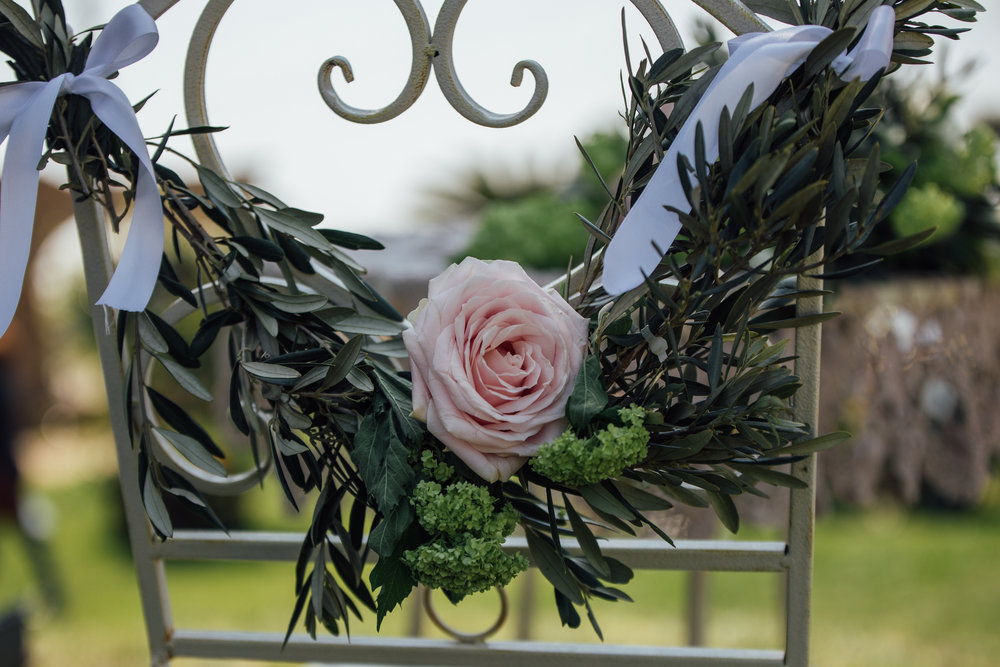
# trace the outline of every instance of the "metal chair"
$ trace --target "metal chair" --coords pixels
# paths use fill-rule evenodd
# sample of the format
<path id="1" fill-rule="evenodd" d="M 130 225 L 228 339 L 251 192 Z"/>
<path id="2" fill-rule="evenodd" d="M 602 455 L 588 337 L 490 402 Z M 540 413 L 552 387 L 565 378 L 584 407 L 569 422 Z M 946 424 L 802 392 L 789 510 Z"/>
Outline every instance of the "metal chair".
<path id="1" fill-rule="evenodd" d="M 786 575 L 785 650 L 635 647 L 519 642 L 466 643 L 422 638 L 310 638 L 295 634 L 283 649 L 281 633 L 223 632 L 173 626 L 164 562 L 176 559 L 295 561 L 302 536 L 292 533 L 181 531 L 165 542 L 155 540 L 143 510 L 134 454 L 129 441 L 122 386 L 123 362 L 117 351 L 114 323 L 107 327 L 102 309 L 95 306 L 92 313 L 110 410 L 129 531 L 153 665 L 167 665 L 172 658 L 189 657 L 389 665 L 545 665 L 602 666 L 628 660 L 629 665 L 805 665 L 808 653 L 815 470 L 813 456 L 795 464 L 792 473 L 809 484 L 808 490 L 792 490 L 785 542 L 678 541 L 675 549 L 657 540 L 613 539 L 603 551 L 639 569 L 700 571 L 772 572 Z M 411 36 L 413 61 L 408 82 L 396 100 L 383 109 L 364 111 L 345 105 L 329 85 L 329 72 L 345 63 L 331 58 L 319 73 L 321 94 L 335 112 L 354 122 L 381 122 L 402 113 L 421 93 L 432 70 L 447 100 L 468 120 L 493 127 L 511 126 L 530 116 L 545 100 L 546 75 L 537 63 L 526 61 L 515 66 L 515 82 L 528 70 L 535 80 L 535 91 L 526 109 L 514 114 L 496 115 L 477 104 L 467 93 L 455 73 L 451 47 L 455 26 L 467 0 L 445 0 L 432 30 L 419 0 L 395 0 Z M 234 0 L 207 0 L 191 38 L 185 70 L 186 111 L 190 126 L 209 125 L 205 94 L 206 59 L 216 28 Z M 83 248 L 86 280 L 91 303 L 96 302 L 113 269 L 102 212 L 93 202 L 76 202 L 75 213 Z M 804 381 L 794 405 L 798 421 L 817 423 L 820 329 L 815 326 L 799 330 L 796 340 L 796 372 Z M 768 29 L 746 6 L 738 0 L 693 0 L 736 33 Z M 652 27 L 662 49 L 680 47 L 680 38 L 665 8 L 656 0 L 630 0 Z M 194 137 L 199 160 L 225 174 L 225 168 L 210 135 Z M 178 0 L 142 0 L 141 4 L 157 19 Z M 799 300 L 800 315 L 821 312 L 821 297 Z M 524 539 L 508 540 L 508 549 L 529 555 Z M 229 486 L 247 486 L 246 477 L 226 481 Z M 816 289 L 815 281 L 805 278 L 803 288 Z"/>

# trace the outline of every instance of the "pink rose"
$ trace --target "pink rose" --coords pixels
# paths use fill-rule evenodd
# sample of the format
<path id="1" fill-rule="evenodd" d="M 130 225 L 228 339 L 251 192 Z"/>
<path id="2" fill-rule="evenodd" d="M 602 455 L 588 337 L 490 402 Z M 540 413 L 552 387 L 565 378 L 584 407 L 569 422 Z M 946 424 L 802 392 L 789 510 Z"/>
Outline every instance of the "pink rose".
<path id="1" fill-rule="evenodd" d="M 566 427 L 565 407 L 584 357 L 588 338 L 588 321 L 553 291 L 540 288 L 517 263 L 506 261 L 485 262 L 469 257 L 459 265 L 452 265 L 429 283 L 428 296 L 411 316 L 413 328 L 403 332 L 413 374 L 413 415 L 426 423 L 429 431 L 486 481 L 508 480 L 542 444 L 560 435 Z"/>

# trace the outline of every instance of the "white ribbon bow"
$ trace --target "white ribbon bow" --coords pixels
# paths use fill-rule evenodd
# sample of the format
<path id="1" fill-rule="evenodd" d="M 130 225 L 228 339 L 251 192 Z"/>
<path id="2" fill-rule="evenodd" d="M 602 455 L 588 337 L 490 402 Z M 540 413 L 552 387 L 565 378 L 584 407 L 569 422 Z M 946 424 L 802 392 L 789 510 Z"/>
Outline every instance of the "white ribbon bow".
<path id="1" fill-rule="evenodd" d="M 801 65 L 816 46 L 833 32 L 824 26 L 805 25 L 764 33 L 752 33 L 735 38 L 728 43 L 731 57 L 721 68 L 680 130 L 640 196 L 632 206 L 607 248 L 604 257 L 603 285 L 608 294 L 621 294 L 643 283 L 644 277 L 653 271 L 681 229 L 678 215 L 663 207 L 690 208 L 679 177 L 677 162 L 679 155 L 694 156 L 697 125 L 702 124 L 705 146 L 705 159 L 711 163 L 719 157 L 718 128 L 723 108 L 733 109 L 751 84 L 753 88 L 750 106 L 753 110 L 769 97 L 782 81 Z M 838 57 L 832 65 L 842 79 L 849 80 L 859 77 L 866 81 L 888 66 L 893 46 L 895 14 L 890 6 L 879 6 L 872 14 L 864 34 L 853 50 Z"/>
<path id="2" fill-rule="evenodd" d="M 60 95 L 73 94 L 88 98 L 95 115 L 139 158 L 139 165 L 131 227 L 119 264 L 98 304 L 131 311 L 143 311 L 156 284 L 164 244 L 162 208 L 152 166 L 141 131 L 129 100 L 119 88 L 107 80 L 108 76 L 148 55 L 156 45 L 158 36 L 154 20 L 140 5 L 131 5 L 117 13 L 105 27 L 94 44 L 81 74 L 64 73 L 46 82 L 24 82 L 0 88 L 0 144 L 10 136 L 0 182 L 0 336 L 6 331 L 17 307 L 29 254 L 39 175 L 37 168 L 55 101 Z"/>

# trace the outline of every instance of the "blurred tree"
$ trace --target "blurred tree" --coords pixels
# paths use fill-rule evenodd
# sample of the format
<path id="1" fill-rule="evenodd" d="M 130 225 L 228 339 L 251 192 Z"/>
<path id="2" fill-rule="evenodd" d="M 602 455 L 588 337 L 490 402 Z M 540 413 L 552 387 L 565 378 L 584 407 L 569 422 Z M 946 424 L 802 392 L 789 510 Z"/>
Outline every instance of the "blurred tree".
<path id="1" fill-rule="evenodd" d="M 908 252 L 886 258 L 883 270 L 896 273 L 935 272 L 1000 277 L 1000 221 L 996 215 L 1000 192 L 996 164 L 997 135 L 989 125 L 980 123 L 963 133 L 958 132 L 954 110 L 961 96 L 950 89 L 945 79 L 941 78 L 930 85 L 904 84 L 888 78 L 882 87 L 885 116 L 876 128 L 875 137 L 881 144 L 884 161 L 894 168 L 883 175 L 886 185 L 911 162 L 917 162 L 917 171 L 909 190 L 891 216 L 891 224 L 875 231 L 877 243 L 932 228 L 937 229 L 928 239 Z"/>
<path id="2" fill-rule="evenodd" d="M 539 269 L 566 269 L 570 261 L 580 261 L 589 235 L 576 214 L 593 220 L 607 203 L 608 195 L 591 166 L 581 157 L 576 176 L 567 184 L 560 186 L 540 182 L 520 184 L 520 196 L 487 196 L 490 192 L 497 193 L 494 187 L 482 187 L 475 191 L 482 199 L 479 223 L 470 243 L 452 259 L 457 261 L 468 255 L 483 259 L 507 259 L 519 262 L 522 266 Z M 581 142 L 586 153 L 604 182 L 612 187 L 622 170 L 627 147 L 625 139 L 615 132 L 593 134 Z M 488 185 L 491 181 L 481 174 L 473 174 L 473 182 Z"/>

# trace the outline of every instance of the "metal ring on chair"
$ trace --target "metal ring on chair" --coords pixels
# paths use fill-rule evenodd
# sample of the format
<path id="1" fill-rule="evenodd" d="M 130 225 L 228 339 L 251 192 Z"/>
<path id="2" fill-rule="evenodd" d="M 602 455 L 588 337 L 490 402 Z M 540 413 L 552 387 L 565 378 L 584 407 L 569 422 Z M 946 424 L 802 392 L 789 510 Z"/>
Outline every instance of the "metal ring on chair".
<path id="1" fill-rule="evenodd" d="M 435 609 L 433 599 L 433 588 L 423 587 L 422 599 L 425 610 L 432 623 L 445 633 L 461 643 L 478 643 L 483 642 L 498 631 L 506 621 L 509 613 L 509 600 L 505 589 L 499 587 L 495 589 L 499 594 L 501 602 L 500 614 L 495 622 L 484 631 L 476 633 L 466 633 L 455 629 L 443 621 Z"/>
<path id="2" fill-rule="evenodd" d="M 236 496 L 257 486 L 273 464 L 269 450 L 265 448 L 261 450 L 259 464 L 253 468 L 219 477 L 204 471 L 188 461 L 172 446 L 154 431 L 152 442 L 154 456 L 166 460 L 191 483 L 200 491 L 220 496 Z M 163 312 L 163 319 L 169 323 L 173 324 L 195 312 L 195 308 L 179 298 Z M 153 370 L 152 358 L 148 356 L 144 371 L 147 384 Z M 213 290 L 205 289 L 206 305 L 213 305 L 216 301 Z M 155 414 L 150 411 L 149 418 L 154 427 L 159 424 Z"/>

